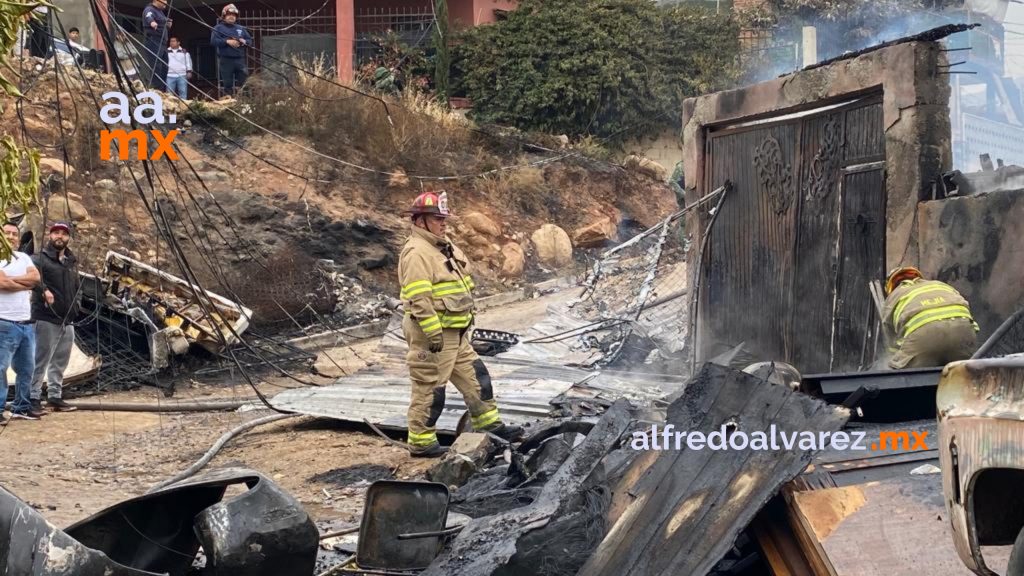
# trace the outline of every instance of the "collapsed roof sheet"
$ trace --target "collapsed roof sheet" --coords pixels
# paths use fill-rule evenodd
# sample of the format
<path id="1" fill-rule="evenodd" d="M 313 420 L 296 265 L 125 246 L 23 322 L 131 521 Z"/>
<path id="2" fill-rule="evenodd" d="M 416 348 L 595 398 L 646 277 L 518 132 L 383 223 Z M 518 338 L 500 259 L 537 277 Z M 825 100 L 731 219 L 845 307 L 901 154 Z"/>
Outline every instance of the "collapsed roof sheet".
<path id="1" fill-rule="evenodd" d="M 503 419 L 509 423 L 523 424 L 548 417 L 555 399 L 581 402 L 604 406 L 619 398 L 638 400 L 652 400 L 678 390 L 686 380 L 679 376 L 607 370 L 595 372 L 556 364 L 556 356 L 542 356 L 546 361 L 532 359 L 519 353 L 518 346 L 504 355 L 482 358 L 495 384 L 495 395 Z M 381 348 L 387 355 L 383 365 L 340 379 L 332 386 L 288 390 L 274 397 L 273 404 L 283 410 L 359 423 L 365 419 L 386 429 L 404 430 L 411 388 L 405 361 L 406 345 L 391 328 L 383 338 Z M 460 393 L 449 383 L 445 407 L 437 425 L 438 432 L 453 433 L 466 407 Z"/>

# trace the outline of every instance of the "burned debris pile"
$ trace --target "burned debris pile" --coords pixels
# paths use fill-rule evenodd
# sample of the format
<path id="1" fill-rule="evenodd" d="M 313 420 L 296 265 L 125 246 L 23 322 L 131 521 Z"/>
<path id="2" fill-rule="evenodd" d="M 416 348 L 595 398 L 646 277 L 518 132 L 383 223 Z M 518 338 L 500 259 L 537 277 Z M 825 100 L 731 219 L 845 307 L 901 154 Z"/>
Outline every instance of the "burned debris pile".
<path id="1" fill-rule="evenodd" d="M 416 532 L 415 526 L 392 526 L 392 553 L 385 565 L 375 556 L 370 566 L 363 565 L 359 553 L 331 574 L 372 573 L 474 576 L 500 575 L 645 574 L 708 574 L 728 554 L 761 508 L 786 484 L 802 472 L 816 450 L 802 445 L 787 451 L 689 449 L 686 445 L 658 446 L 661 433 L 673 440 L 676 431 L 720 429 L 726 442 L 733 434 L 748 436 L 773 426 L 787 430 L 839 431 L 849 412 L 793 390 L 790 386 L 715 364 L 705 364 L 664 409 L 617 399 L 597 418 L 550 419 L 531 427 L 523 442 L 511 444 L 487 434 L 464 432 L 427 474 L 429 482 L 419 484 L 424 493 L 450 489 L 450 499 L 434 506 L 469 517 L 462 527 L 425 533 L 416 546 L 397 547 L 398 534 Z M 433 554 L 424 562 L 422 547 L 430 535 Z M 391 519 L 396 524 L 416 521 L 417 513 Z M 679 553 L 667 553 L 660 546 L 665 539 L 679 544 L 669 547 Z M 434 521 L 444 527 L 442 513 Z"/>

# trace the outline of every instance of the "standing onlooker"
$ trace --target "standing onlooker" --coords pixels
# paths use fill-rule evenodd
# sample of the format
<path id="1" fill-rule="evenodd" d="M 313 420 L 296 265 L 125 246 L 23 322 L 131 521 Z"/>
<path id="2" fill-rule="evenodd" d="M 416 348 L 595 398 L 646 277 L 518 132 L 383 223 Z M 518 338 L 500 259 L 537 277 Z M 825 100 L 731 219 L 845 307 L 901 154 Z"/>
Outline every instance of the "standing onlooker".
<path id="1" fill-rule="evenodd" d="M 164 91 L 166 88 L 165 79 L 167 75 L 166 47 L 167 43 L 167 30 L 172 26 L 172 20 L 167 17 L 164 11 L 167 6 L 166 0 L 154 0 L 143 10 L 143 21 L 145 41 L 144 55 L 149 68 L 145 82 L 148 87 Z"/>
<path id="2" fill-rule="evenodd" d="M 10 261 L 0 261 L 0 376 L 3 382 L 4 400 L 8 391 L 7 369 L 12 366 L 16 376 L 15 400 L 12 406 L 12 417 L 36 421 L 42 413 L 32 409 L 29 398 L 34 366 L 35 336 L 31 318 L 31 291 L 39 281 L 40 275 L 29 256 L 15 250 Z M 3 233 L 10 246 L 19 245 L 19 226 L 8 221 L 3 226 Z M 0 423 L 4 423 L 2 412 L 0 408 Z"/>
<path id="3" fill-rule="evenodd" d="M 47 58 L 51 52 L 52 44 L 52 30 L 49 11 L 48 7 L 35 7 L 29 15 L 26 15 L 31 33 L 29 47 L 30 55 L 34 57 L 43 58 Z"/>
<path id="4" fill-rule="evenodd" d="M 223 7 L 221 21 L 214 28 L 211 35 L 211 44 L 217 48 L 219 71 L 219 77 L 223 96 L 234 95 L 236 88 L 241 89 L 247 80 L 246 55 L 244 48 L 252 44 L 252 37 L 245 28 L 237 24 L 239 12 L 233 3 Z"/>
<path id="5" fill-rule="evenodd" d="M 125 32 L 118 31 L 114 46 L 117 53 L 117 58 L 122 70 L 131 82 L 139 78 L 138 65 L 140 55 Z"/>
<path id="6" fill-rule="evenodd" d="M 188 96 L 188 81 L 192 76 L 192 62 L 189 53 L 180 44 L 179 40 L 175 37 L 171 37 L 168 52 L 168 63 L 167 84 L 169 93 L 177 94 L 182 100 L 187 100 Z"/>
<path id="7" fill-rule="evenodd" d="M 45 381 L 47 386 L 48 405 L 56 411 L 70 411 L 76 409 L 62 399 L 63 374 L 68 364 L 74 341 L 74 322 L 77 318 L 79 307 L 78 301 L 80 281 L 76 265 L 77 259 L 68 247 L 71 238 L 69 225 L 63 222 L 57 222 L 50 226 L 48 242 L 42 251 L 33 258 L 42 280 L 33 292 L 31 315 L 36 327 L 35 376 L 31 388 L 31 402 L 34 410 L 41 411 L 42 386 Z"/>

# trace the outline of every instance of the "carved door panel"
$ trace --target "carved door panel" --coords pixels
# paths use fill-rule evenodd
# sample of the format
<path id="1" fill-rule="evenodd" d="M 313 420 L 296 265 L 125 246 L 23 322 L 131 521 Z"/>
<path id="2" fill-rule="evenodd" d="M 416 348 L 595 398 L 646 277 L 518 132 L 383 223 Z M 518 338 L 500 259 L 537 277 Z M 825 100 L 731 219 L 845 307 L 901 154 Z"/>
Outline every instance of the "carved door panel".
<path id="1" fill-rule="evenodd" d="M 884 185 L 874 176 L 846 176 L 847 168 L 885 159 L 880 98 L 872 98 L 773 123 L 763 122 L 709 133 L 706 194 L 728 180 L 734 185 L 722 206 L 703 259 L 698 337 L 699 357 L 707 359 L 741 343 L 758 358 L 789 361 L 806 373 L 831 370 L 836 344 L 848 353 L 851 341 L 865 338 L 861 319 L 837 324 L 837 317 L 851 318 L 864 315 L 858 285 L 863 283 L 862 296 L 868 297 L 867 282 L 884 263 Z M 857 196 L 845 201 L 841 184 L 847 177 Z M 871 228 L 862 245 L 854 243 L 855 233 Z M 849 233 L 846 245 L 856 250 L 847 256 L 840 238 Z M 840 222 L 844 211 L 854 224 Z M 844 356 L 840 364 L 847 366 L 853 357 Z M 838 289 L 841 277 L 845 279 L 841 293 Z M 881 233 L 882 250 L 877 248 Z M 861 345 L 856 350 L 859 362 Z"/>
<path id="2" fill-rule="evenodd" d="M 782 358 L 788 356 L 788 294 L 793 281 L 793 241 L 798 189 L 797 160 L 801 126 L 798 121 L 736 131 L 709 139 L 709 161 L 710 191 L 729 181 L 734 185 L 722 205 L 704 257 L 700 311 L 702 323 L 698 326 L 700 357 L 711 357 L 743 342 L 751 352 L 761 357 Z"/>

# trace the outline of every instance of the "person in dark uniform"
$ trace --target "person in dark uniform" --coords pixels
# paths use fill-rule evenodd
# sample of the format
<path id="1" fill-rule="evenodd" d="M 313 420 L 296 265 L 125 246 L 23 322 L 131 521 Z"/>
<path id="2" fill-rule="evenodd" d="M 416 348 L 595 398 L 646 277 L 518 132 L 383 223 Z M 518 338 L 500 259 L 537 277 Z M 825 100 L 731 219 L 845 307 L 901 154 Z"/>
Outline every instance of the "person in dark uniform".
<path id="1" fill-rule="evenodd" d="M 222 96 L 231 96 L 244 85 L 248 76 L 246 64 L 246 48 L 252 44 L 253 40 L 249 32 L 242 26 L 237 24 L 239 12 L 234 4 L 229 4 L 222 9 L 221 21 L 214 27 L 211 36 L 211 44 L 216 47 L 218 57 L 219 73 Z"/>
<path id="2" fill-rule="evenodd" d="M 166 91 L 167 62 L 166 51 L 168 36 L 168 30 L 172 25 L 172 20 L 165 15 L 167 4 L 165 0 L 154 0 L 143 9 L 143 24 L 145 41 L 144 56 L 148 69 L 144 78 L 146 86 L 163 91 Z"/>

